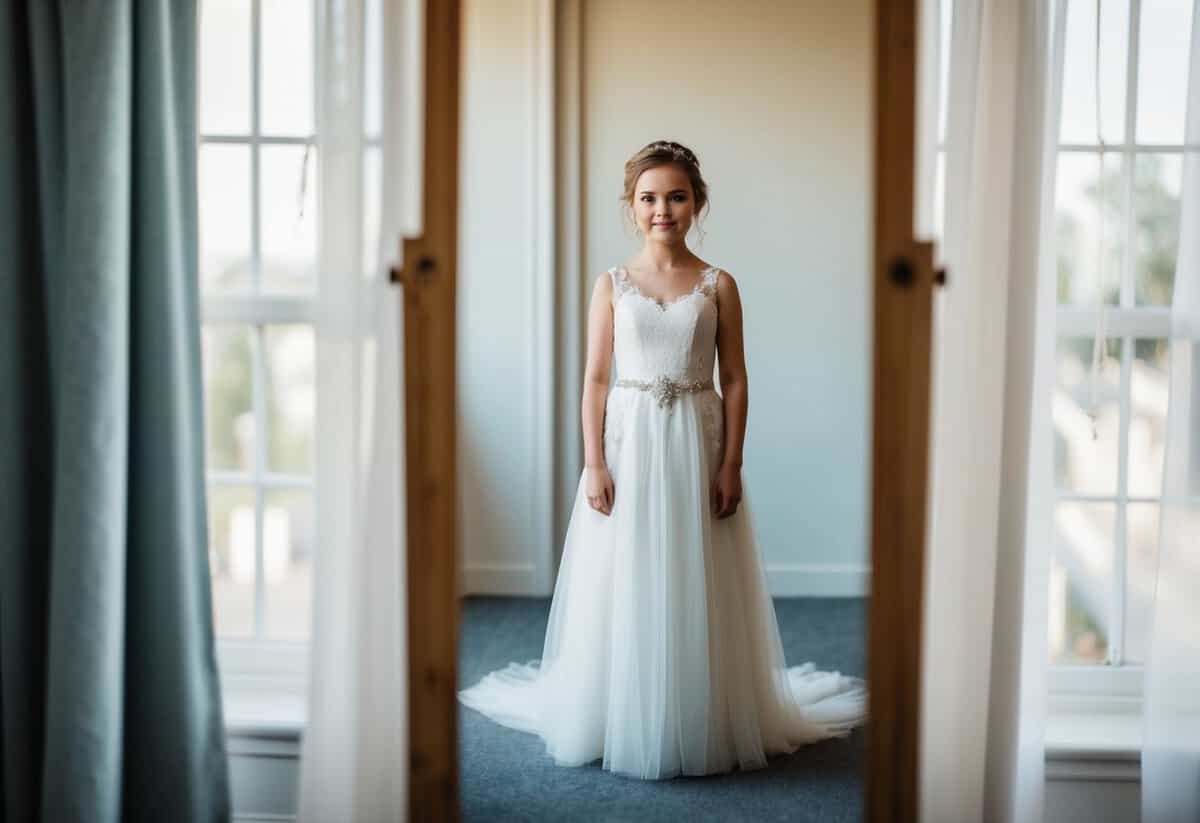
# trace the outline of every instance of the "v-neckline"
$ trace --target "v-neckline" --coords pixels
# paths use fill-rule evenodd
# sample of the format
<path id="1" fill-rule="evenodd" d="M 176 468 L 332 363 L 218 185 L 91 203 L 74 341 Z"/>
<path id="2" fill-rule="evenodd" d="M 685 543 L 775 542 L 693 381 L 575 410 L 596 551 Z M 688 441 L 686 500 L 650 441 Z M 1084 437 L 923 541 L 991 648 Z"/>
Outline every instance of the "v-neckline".
<path id="1" fill-rule="evenodd" d="M 716 266 L 709 266 L 701 270 L 696 282 L 690 290 L 665 300 L 650 295 L 644 292 L 632 278 L 626 266 L 622 264 L 617 269 L 624 274 L 622 279 L 627 283 L 631 291 L 635 293 L 640 297 L 654 304 L 660 308 L 664 309 L 689 297 L 701 291 L 708 273 L 716 269 Z"/>

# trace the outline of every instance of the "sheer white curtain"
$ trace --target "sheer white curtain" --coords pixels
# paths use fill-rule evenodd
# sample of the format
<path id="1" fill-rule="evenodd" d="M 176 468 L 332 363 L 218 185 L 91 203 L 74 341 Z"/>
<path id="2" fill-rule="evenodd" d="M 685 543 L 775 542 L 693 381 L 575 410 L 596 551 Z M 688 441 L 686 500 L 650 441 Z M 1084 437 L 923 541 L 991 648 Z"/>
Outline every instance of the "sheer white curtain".
<path id="1" fill-rule="evenodd" d="M 1053 36 L 1056 10 L 1048 0 L 946 0 L 939 13 L 951 15 L 947 80 L 943 230 L 938 254 L 948 270 L 948 284 L 936 295 L 930 506 L 923 644 L 920 815 L 924 821 L 1038 821 L 1042 813 L 1046 654 L 1046 588 L 1052 535 L 1052 438 L 1047 411 L 1053 383 L 1054 281 L 1047 238 L 1052 216 L 1055 130 L 1061 81 L 1061 39 Z M 930 39 L 935 27 L 924 26 L 923 60 L 937 59 Z M 926 108 L 922 133 L 927 140 L 933 118 Z M 931 223 L 927 215 L 918 217 L 918 229 Z"/>
<path id="2" fill-rule="evenodd" d="M 301 763 L 298 820 L 311 822 L 403 820 L 407 804 L 407 727 L 405 533 L 401 380 L 401 303 L 399 291 L 387 283 L 386 270 L 398 253 L 400 233 L 413 233 L 413 205 L 420 184 L 412 158 L 420 153 L 412 135 L 420 135 L 420 74 L 423 44 L 421 3 L 410 0 L 319 0 L 317 24 L 317 83 L 320 255 L 317 331 L 317 535 L 309 693 Z"/>
<path id="3" fill-rule="evenodd" d="M 1160 525 L 1159 565 L 1144 690 L 1145 731 L 1142 760 L 1142 820 L 1147 823 L 1200 820 L 1200 2 L 1193 9 L 1183 172 L 1179 246 L 1171 318 L 1169 405 L 1165 453 L 1165 468 Z"/>

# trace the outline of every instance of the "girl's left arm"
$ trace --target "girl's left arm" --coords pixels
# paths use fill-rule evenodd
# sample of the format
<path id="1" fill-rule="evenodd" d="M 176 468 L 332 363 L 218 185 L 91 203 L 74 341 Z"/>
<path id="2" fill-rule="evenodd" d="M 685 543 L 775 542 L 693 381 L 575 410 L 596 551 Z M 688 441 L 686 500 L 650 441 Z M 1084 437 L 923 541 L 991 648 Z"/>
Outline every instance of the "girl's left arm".
<path id="1" fill-rule="evenodd" d="M 725 406 L 725 441 L 720 464 L 713 481 L 713 511 L 717 517 L 727 517 L 736 511 L 742 497 L 742 447 L 745 442 L 746 422 L 750 401 L 742 334 L 742 299 L 738 294 L 738 285 L 727 271 L 721 271 L 716 284 L 716 348 L 719 356 L 718 372 L 721 380 L 721 393 Z"/>
<path id="2" fill-rule="evenodd" d="M 748 410 L 748 381 L 744 355 L 742 309 L 740 297 L 735 280 L 729 273 L 722 270 L 718 277 L 716 289 L 718 310 L 717 345 L 719 360 L 719 378 L 722 391 L 724 410 L 724 444 L 722 465 L 741 469 Z"/>

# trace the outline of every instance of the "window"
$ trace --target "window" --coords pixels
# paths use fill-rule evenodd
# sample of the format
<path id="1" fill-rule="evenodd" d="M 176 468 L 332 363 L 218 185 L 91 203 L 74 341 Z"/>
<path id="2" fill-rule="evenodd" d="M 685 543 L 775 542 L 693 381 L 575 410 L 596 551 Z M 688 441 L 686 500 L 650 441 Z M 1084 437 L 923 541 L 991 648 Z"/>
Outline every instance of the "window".
<path id="1" fill-rule="evenodd" d="M 362 211 L 351 214 L 322 213 L 321 159 L 318 154 L 321 20 L 316 0 L 201 0 L 199 40 L 199 215 L 209 540 L 214 619 L 224 682 L 237 684 L 238 705 L 227 716 L 263 720 L 254 692 L 270 690 L 271 719 L 279 720 L 279 692 L 302 694 L 312 616 L 313 561 L 319 550 L 320 470 L 316 440 L 319 381 L 317 319 L 321 289 L 348 275 L 321 270 L 321 237 L 340 236 L 361 223 L 362 277 L 378 276 L 382 163 L 382 55 L 383 7 L 379 0 L 364 0 L 362 17 Z"/>
<path id="2" fill-rule="evenodd" d="M 1068 5 L 1055 203 L 1058 309 L 1057 376 L 1051 411 L 1055 435 L 1055 538 L 1050 573 L 1049 634 L 1052 691 L 1098 691 L 1135 697 L 1140 691 L 1140 667 L 1145 658 L 1154 585 L 1167 401 L 1167 339 L 1177 245 L 1189 39 L 1193 0 L 1071 0 Z"/>
<path id="3" fill-rule="evenodd" d="M 315 308 L 318 223 L 318 189 L 314 118 L 314 3 L 289 0 L 203 0 L 200 19 L 199 181 L 200 259 L 210 555 L 215 629 L 224 659 L 231 650 L 303 644 L 309 636 L 314 525 Z"/>

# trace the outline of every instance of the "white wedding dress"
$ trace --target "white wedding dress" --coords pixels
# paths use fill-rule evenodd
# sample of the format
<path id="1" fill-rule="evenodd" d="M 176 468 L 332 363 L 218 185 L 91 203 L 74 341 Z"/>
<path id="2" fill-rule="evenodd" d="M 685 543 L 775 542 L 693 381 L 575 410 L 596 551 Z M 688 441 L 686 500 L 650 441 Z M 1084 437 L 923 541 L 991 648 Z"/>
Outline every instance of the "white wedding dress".
<path id="1" fill-rule="evenodd" d="M 602 768 L 637 778 L 654 779 L 762 768 L 769 754 L 791 752 L 803 744 L 846 734 L 865 720 L 866 690 L 862 679 L 816 669 L 813 663 L 786 667 L 774 607 L 767 590 L 746 490 L 736 513 L 720 520 L 711 515 L 708 490 L 722 452 L 723 400 L 712 386 L 717 329 L 716 268 L 709 268 L 691 292 L 664 304 L 638 291 L 623 266 L 612 268 L 616 382 L 606 401 L 603 446 L 615 489 L 611 516 L 589 507 L 581 474 L 563 549 L 541 658 L 494 671 L 458 694 L 461 702 L 503 725 L 540 736 L 556 764 L 576 767 L 602 758 Z"/>

